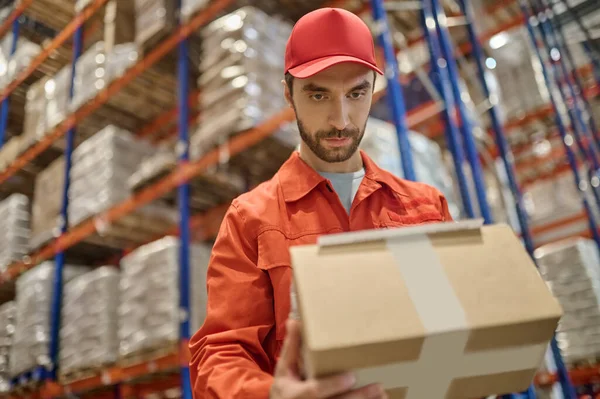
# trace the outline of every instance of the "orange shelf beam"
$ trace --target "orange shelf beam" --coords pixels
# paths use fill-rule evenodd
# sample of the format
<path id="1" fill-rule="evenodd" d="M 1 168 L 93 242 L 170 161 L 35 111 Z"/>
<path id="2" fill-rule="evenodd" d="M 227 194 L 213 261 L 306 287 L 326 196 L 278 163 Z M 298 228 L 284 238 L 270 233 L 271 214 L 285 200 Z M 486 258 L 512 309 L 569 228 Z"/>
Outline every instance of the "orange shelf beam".
<path id="1" fill-rule="evenodd" d="M 38 56 L 34 58 L 27 68 L 23 71 L 4 89 L 0 95 L 0 101 L 5 99 L 21 84 L 30 76 L 31 76 L 44 61 L 49 58 L 52 53 L 73 36 L 74 32 L 98 10 L 103 5 L 108 1 L 106 0 L 95 0 L 81 13 L 76 15 L 74 19 L 47 45 L 46 45 Z"/>
<path id="2" fill-rule="evenodd" d="M 19 18 L 24 12 L 33 2 L 33 0 L 22 0 L 19 4 L 11 13 L 7 18 L 0 26 L 0 38 L 3 38 L 6 34 L 11 28 L 13 22 Z"/>

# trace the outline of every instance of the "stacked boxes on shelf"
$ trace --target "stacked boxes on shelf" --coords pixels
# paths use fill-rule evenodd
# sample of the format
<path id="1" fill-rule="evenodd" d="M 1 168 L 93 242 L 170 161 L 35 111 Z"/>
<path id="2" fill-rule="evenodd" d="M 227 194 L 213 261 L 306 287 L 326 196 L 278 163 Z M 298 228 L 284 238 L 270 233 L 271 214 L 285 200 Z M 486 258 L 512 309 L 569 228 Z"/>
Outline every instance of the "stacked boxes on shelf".
<path id="1" fill-rule="evenodd" d="M 283 76 L 283 63 L 286 41 L 291 31 L 291 25 L 252 7 L 245 7 L 222 17 L 209 24 L 201 32 L 204 56 L 200 63 L 201 76 L 198 81 L 198 86 L 202 93 L 199 99 L 201 109 L 199 127 L 190 140 L 192 158 L 197 158 L 229 138 L 230 135 L 253 127 L 282 110 L 286 106 L 281 91 L 281 82 L 273 76 Z"/>
<path id="2" fill-rule="evenodd" d="M 494 40 L 505 44 L 492 51 L 492 56 L 498 60 L 498 67 L 494 70 L 497 81 L 501 82 L 500 89 L 500 98 L 505 117 L 511 119 L 518 117 L 522 117 L 525 113 L 533 111 L 549 104 L 549 93 L 544 81 L 541 66 L 531 46 L 526 29 L 524 27 L 513 31 L 500 34 Z"/>
<path id="3" fill-rule="evenodd" d="M 0 271 L 4 271 L 12 262 L 19 261 L 29 253 L 30 225 L 29 199 L 25 195 L 19 194 L 14 194 L 0 202 L 0 220 L 2 220 L 2 229 L 0 229 Z"/>
<path id="4" fill-rule="evenodd" d="M 17 316 L 12 350 L 10 356 L 10 370 L 12 376 L 16 376 L 40 366 L 48 368 L 50 364 L 49 352 L 51 307 L 54 284 L 54 272 L 55 268 L 53 262 L 44 262 L 22 274 L 16 281 L 16 312 Z M 63 285 L 78 275 L 87 272 L 89 268 L 71 265 L 65 265 L 63 272 Z"/>
<path id="5" fill-rule="evenodd" d="M 71 226 L 79 223 L 91 216 L 99 214 L 112 206 L 125 200 L 132 195 L 127 182 L 144 158 L 153 153 L 153 147 L 144 141 L 135 138 L 131 132 L 109 125 L 77 147 L 73 153 L 70 179 L 69 196 L 70 203 L 68 212 L 69 222 Z M 150 228 L 156 233 L 164 231 L 176 223 L 176 215 L 169 210 L 156 206 L 148 206 L 139 211 L 145 215 L 138 221 L 145 226 L 138 225 L 132 226 L 132 239 L 135 234 L 135 228 L 140 229 Z M 147 240 L 145 236 L 140 241 Z"/>
<path id="6" fill-rule="evenodd" d="M 117 309 L 119 301 L 119 269 L 109 266 L 103 266 L 73 279 L 65 285 L 63 297 L 62 320 L 60 334 L 60 376 L 67 376 L 71 373 L 90 368 L 98 369 L 116 362 L 119 344 L 117 333 Z"/>
<path id="7" fill-rule="evenodd" d="M 140 351 L 156 349 L 177 342 L 179 335 L 180 312 L 179 301 L 179 239 L 174 237 L 166 237 L 136 249 L 121 260 L 120 302 L 118 313 L 119 321 L 120 357 L 125 358 Z M 211 247 L 204 244 L 191 244 L 190 249 L 190 267 L 191 311 L 190 318 L 192 332 L 197 330 L 204 320 L 206 304 L 206 274 Z"/>
<path id="8" fill-rule="evenodd" d="M 11 55 L 11 50 L 13 42 L 13 34 L 9 33 L 2 38 L 0 45 L 0 88 L 4 88 L 10 84 L 21 72 L 29 66 L 31 62 L 41 51 L 41 47 L 38 45 L 22 37 L 19 38 L 16 46 L 15 53 Z"/>
<path id="9" fill-rule="evenodd" d="M 65 162 L 62 156 L 52 163 L 36 177 L 35 184 L 32 208 L 31 236 L 30 247 L 35 250 L 59 234 L 62 223 L 60 214 L 62 205 L 62 194 L 64 186 L 65 168 Z"/>
<path id="10" fill-rule="evenodd" d="M 15 329 L 16 309 L 14 301 L 10 301 L 0 305 L 0 393 L 5 393 L 9 391 L 11 387 L 11 377 L 9 368 L 10 360 L 10 355 Z"/>
<path id="11" fill-rule="evenodd" d="M 433 186 L 442 192 L 447 199 L 450 211 L 454 218 L 458 218 L 460 214 L 460 207 L 456 201 L 456 197 L 451 176 L 444 163 L 439 145 L 421 134 L 411 131 L 409 135 L 413 158 L 415 172 L 418 180 Z M 380 167 L 399 177 L 404 177 L 395 126 L 383 120 L 370 117 L 367 123 L 361 147 Z"/>
<path id="12" fill-rule="evenodd" d="M 565 312 L 557 330 L 557 340 L 566 363 L 575 363 L 600 356 L 600 261 L 595 244 L 592 240 L 582 239 L 575 239 L 568 241 L 544 246 L 538 249 L 535 254 L 539 265 L 540 271 L 552 292 L 558 299 Z"/>
<path id="13" fill-rule="evenodd" d="M 135 0 L 135 17 L 136 43 L 140 46 L 149 47 L 156 43 L 175 26 L 176 18 L 176 2 L 169 0 Z"/>
<path id="14" fill-rule="evenodd" d="M 181 0 L 181 13 L 183 20 L 187 20 L 197 12 L 204 8 L 208 3 L 209 0 Z"/>
<path id="15" fill-rule="evenodd" d="M 74 96 L 70 105 L 70 110 L 74 111 L 93 98 L 102 90 L 108 86 L 112 81 L 120 76 L 132 65 L 138 60 L 139 55 L 137 47 L 134 43 L 125 43 L 111 46 L 111 51 L 106 52 L 106 44 L 102 40 L 93 45 L 77 60 L 74 83 Z"/>

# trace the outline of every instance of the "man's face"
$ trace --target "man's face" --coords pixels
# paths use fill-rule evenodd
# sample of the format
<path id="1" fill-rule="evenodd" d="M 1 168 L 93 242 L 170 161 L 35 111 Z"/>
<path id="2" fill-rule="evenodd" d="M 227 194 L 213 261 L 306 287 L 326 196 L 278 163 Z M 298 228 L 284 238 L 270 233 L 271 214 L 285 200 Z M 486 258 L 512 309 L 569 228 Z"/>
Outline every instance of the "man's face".
<path id="1" fill-rule="evenodd" d="M 363 137 L 372 101 L 374 74 L 372 70 L 362 65 L 351 63 L 343 63 L 329 68 L 307 79 L 293 79 L 293 99 L 286 86 L 286 97 L 295 109 L 298 126 L 303 143 L 321 160 L 331 163 L 343 162 L 349 159 L 356 152 Z"/>

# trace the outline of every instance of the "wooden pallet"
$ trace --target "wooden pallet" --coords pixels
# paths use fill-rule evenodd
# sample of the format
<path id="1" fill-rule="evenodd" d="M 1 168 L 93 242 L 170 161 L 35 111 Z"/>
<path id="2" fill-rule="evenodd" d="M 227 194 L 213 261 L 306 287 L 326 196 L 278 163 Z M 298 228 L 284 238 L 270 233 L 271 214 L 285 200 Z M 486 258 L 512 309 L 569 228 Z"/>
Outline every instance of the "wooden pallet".
<path id="1" fill-rule="evenodd" d="M 160 359 L 167 356 L 179 353 L 179 343 L 177 342 L 166 341 L 151 348 L 145 348 L 120 357 L 117 363 L 118 366 L 124 368 L 146 363 Z"/>
<path id="2" fill-rule="evenodd" d="M 155 217 L 151 217 L 138 211 L 128 215 L 109 225 L 105 226 L 99 225 L 100 231 L 85 239 L 83 242 L 113 249 L 124 249 L 137 246 L 154 240 L 173 227 L 175 223 L 169 223 L 166 219 Z M 82 224 L 97 217 L 93 216 L 82 222 Z"/>

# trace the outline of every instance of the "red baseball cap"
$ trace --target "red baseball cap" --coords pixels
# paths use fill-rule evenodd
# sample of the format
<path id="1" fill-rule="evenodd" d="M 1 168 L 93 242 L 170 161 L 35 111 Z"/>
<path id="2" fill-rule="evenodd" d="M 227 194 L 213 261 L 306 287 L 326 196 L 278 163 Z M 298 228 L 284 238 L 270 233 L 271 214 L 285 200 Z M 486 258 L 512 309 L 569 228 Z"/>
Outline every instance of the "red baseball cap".
<path id="1" fill-rule="evenodd" d="M 374 46 L 372 35 L 367 25 L 356 15 L 346 10 L 338 8 L 320 8 L 305 15 L 295 24 L 287 43 L 285 57 L 285 71 L 298 78 L 307 78 L 325 69 L 337 64 L 345 62 L 351 62 L 363 64 L 380 74 L 384 74 L 376 65 Z"/>

